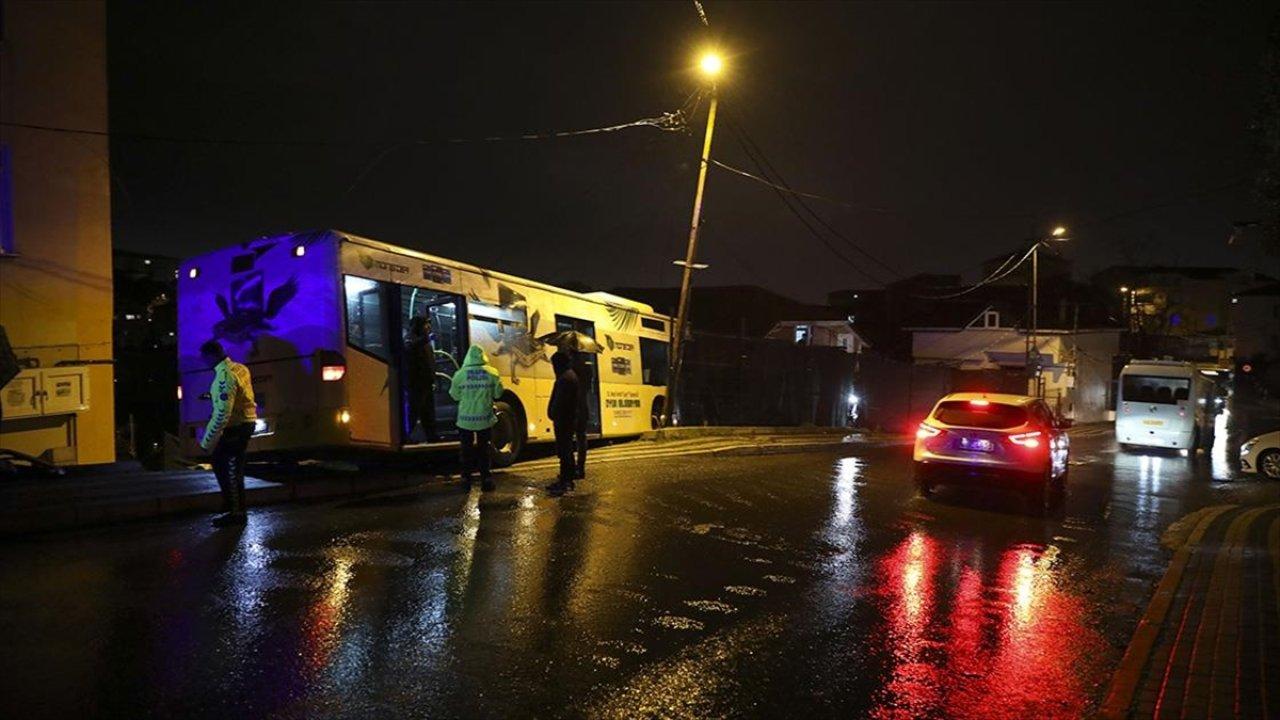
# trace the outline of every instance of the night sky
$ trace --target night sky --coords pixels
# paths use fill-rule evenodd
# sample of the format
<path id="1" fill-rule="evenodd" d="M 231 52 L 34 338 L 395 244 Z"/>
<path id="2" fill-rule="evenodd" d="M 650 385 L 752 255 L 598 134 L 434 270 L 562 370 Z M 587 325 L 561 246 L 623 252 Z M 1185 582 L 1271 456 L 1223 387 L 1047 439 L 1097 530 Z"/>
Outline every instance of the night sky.
<path id="1" fill-rule="evenodd" d="M 289 230 L 331 227 L 542 280 L 606 287 L 674 284 L 687 233 L 706 103 L 685 135 L 643 128 L 586 137 L 519 142 L 446 143 L 440 141 L 612 125 L 677 109 L 699 84 L 691 69 L 698 48 L 713 39 L 730 55 L 713 157 L 755 172 L 740 143 L 740 126 L 795 188 L 845 199 L 857 207 L 809 201 L 830 224 L 894 271 L 864 260 L 840 238 L 828 240 L 859 265 L 853 269 L 808 233 L 770 189 L 714 168 L 708 181 L 701 258 L 713 266 L 697 278 L 703 284 L 760 284 L 803 300 L 820 301 L 830 289 L 875 286 L 900 274 L 964 271 L 974 280 L 979 262 L 1058 222 L 1074 228 L 1067 252 L 1082 274 L 1115 263 L 1235 265 L 1265 269 L 1250 237 L 1228 246 L 1231 222 L 1258 218 L 1251 181 L 1259 156 L 1248 128 L 1259 102 L 1260 65 L 1272 12 L 1268 4 L 1171 4 L 1141 8 L 1107 4 L 901 5 L 740 4 L 710 1 L 705 30 L 691 2 L 639 4 L 111 4 L 109 16 L 114 235 L 119 248 L 184 257 L 238 241 Z"/>

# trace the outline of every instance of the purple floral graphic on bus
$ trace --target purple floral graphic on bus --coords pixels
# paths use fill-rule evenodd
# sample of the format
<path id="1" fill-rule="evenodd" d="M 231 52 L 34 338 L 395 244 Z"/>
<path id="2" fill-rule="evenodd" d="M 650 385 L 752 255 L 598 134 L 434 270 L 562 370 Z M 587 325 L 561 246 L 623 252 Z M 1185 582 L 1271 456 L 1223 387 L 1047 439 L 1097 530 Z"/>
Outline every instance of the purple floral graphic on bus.
<path id="1" fill-rule="evenodd" d="M 226 340 L 234 344 L 251 343 L 261 332 L 275 330 L 274 325 L 270 321 L 277 317 L 287 304 L 296 297 L 298 290 L 297 276 L 292 276 L 271 291 L 264 304 L 264 274 L 260 271 L 255 271 L 245 276 L 232 278 L 229 289 L 230 301 L 221 293 L 215 294 L 215 300 L 223 318 L 215 323 L 212 330 L 214 339 Z"/>

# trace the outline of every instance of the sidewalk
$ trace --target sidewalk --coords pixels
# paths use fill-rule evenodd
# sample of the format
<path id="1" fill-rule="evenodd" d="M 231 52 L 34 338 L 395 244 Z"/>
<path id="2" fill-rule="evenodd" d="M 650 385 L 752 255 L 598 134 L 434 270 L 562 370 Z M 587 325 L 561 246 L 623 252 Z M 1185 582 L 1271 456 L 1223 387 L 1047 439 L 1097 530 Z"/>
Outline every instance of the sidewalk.
<path id="1" fill-rule="evenodd" d="M 1280 504 L 1254 507 L 1218 506 L 1203 509 L 1176 523 L 1165 536 L 1166 543 L 1173 537 L 1176 551 L 1119 665 L 1098 716 L 1104 718 L 1155 718 L 1280 717 Z"/>
<path id="2" fill-rule="evenodd" d="M 211 471 L 189 470 L 152 472 L 140 471 L 94 474 L 73 473 L 59 478 L 0 479 L 0 537 L 43 531 L 84 527 L 196 512 L 215 512 L 220 509 L 221 501 L 216 480 Z M 352 473 L 346 476 L 338 474 L 323 478 L 308 478 L 290 482 L 270 482 L 246 476 L 246 499 L 249 506 L 258 506 L 296 500 L 331 498 L 386 490 L 421 483 L 422 477 L 393 476 L 374 478 Z"/>

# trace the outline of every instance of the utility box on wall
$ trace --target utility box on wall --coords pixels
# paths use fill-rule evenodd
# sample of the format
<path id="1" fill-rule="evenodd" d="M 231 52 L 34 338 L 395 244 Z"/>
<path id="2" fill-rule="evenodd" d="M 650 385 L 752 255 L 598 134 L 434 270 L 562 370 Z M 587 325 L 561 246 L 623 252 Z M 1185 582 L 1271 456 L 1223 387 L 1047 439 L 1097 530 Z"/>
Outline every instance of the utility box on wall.
<path id="1" fill-rule="evenodd" d="M 89 392 L 90 386 L 87 368 L 82 366 L 30 369 L 22 371 L 0 391 L 0 406 L 4 420 L 47 415 L 72 414 L 89 410 Z"/>
<path id="2" fill-rule="evenodd" d="M 90 410 L 90 368 L 85 365 L 23 370 L 0 390 L 0 432 L 3 438 L 3 447 L 38 457 L 57 464 L 75 464 L 81 459 L 78 446 L 79 428 Z"/>

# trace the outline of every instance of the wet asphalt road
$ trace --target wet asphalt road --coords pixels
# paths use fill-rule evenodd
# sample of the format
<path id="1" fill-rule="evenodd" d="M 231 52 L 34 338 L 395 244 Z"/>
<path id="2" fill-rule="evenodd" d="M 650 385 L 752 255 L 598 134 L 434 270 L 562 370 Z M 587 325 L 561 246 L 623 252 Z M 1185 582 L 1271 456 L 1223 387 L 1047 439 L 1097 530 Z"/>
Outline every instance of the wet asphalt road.
<path id="1" fill-rule="evenodd" d="M 1277 501 L 1280 483 L 1232 479 L 1225 458 L 1118 455 L 1108 434 L 1076 437 L 1066 506 L 1055 518 L 1034 517 L 1015 496 L 943 491 L 935 502 L 917 497 L 909 481 L 908 445 L 861 445 L 833 452 L 718 459 L 677 457 L 600 465 L 577 493 L 556 501 L 540 492 L 548 473 L 507 472 L 495 494 L 463 494 L 457 486 L 258 511 L 244 531 L 215 530 L 195 517 L 0 544 L 0 717 L 711 717 L 738 716 L 947 717 L 1077 717 L 1096 704 L 1168 559 L 1158 537 L 1170 523 L 1199 506 Z"/>

